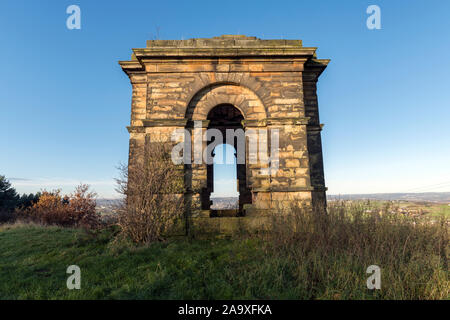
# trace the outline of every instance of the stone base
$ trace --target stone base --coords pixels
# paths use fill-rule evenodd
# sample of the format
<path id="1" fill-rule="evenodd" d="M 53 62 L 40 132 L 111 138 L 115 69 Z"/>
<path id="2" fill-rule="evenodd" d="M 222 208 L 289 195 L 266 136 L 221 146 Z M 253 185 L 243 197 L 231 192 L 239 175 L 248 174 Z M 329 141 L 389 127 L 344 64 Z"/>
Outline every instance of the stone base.
<path id="1" fill-rule="evenodd" d="M 244 211 L 234 210 L 201 210 L 192 215 L 189 221 L 189 233 L 196 235 L 208 235 L 206 234 L 226 235 L 237 234 L 241 232 L 255 232 L 268 230 L 271 220 L 271 215 L 273 212 L 269 210 L 258 209 L 251 205 L 244 205 Z M 184 223 L 180 223 L 177 234 L 186 234 L 186 224 L 184 220 Z"/>
<path id="2" fill-rule="evenodd" d="M 194 234 L 223 234 L 228 235 L 237 234 L 241 232 L 251 232 L 266 231 L 270 225 L 270 217 L 266 216 L 267 217 L 228 217 L 206 218 L 192 218 L 191 221 L 190 231 Z"/>

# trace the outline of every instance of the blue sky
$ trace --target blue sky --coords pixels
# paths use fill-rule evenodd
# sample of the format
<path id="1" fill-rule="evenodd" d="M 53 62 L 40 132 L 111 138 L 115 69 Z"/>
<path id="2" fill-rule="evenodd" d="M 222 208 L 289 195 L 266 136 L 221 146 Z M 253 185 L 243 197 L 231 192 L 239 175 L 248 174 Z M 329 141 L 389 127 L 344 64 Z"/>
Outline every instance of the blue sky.
<path id="1" fill-rule="evenodd" d="M 227 144 L 223 144 L 217 146 L 214 150 L 214 161 L 213 168 L 214 176 L 214 192 L 210 194 L 212 198 L 217 197 L 221 197 L 225 196 L 232 197 L 238 197 L 239 195 L 237 188 L 237 169 L 236 164 L 235 149 L 231 145 Z"/>
<path id="2" fill-rule="evenodd" d="M 441 0 L 339 1 L 147 1 L 41 1 L 3 0 L 0 4 L 0 60 L 2 64 L 0 75 L 0 173 L 10 178 L 19 192 L 34 192 L 44 187 L 49 189 L 59 187 L 68 192 L 79 182 L 90 183 L 102 197 L 114 196 L 114 181 L 118 162 L 127 162 L 128 134 L 125 127 L 129 124 L 131 89 L 128 79 L 116 62 L 130 58 L 131 48 L 144 47 L 146 39 L 185 39 L 195 37 L 211 37 L 223 34 L 244 34 L 265 39 L 277 38 L 302 39 L 305 46 L 318 46 L 318 57 L 333 59 L 319 81 L 319 103 L 321 122 L 325 123 L 323 141 L 326 182 L 330 193 L 398 192 L 411 191 L 450 191 L 450 92 L 449 87 L 450 53 L 450 2 Z M 81 30 L 67 30 L 66 25 L 66 9 L 71 3 L 81 7 Z M 381 30 L 368 30 L 366 26 L 366 9 L 371 3 L 381 7 Z"/>

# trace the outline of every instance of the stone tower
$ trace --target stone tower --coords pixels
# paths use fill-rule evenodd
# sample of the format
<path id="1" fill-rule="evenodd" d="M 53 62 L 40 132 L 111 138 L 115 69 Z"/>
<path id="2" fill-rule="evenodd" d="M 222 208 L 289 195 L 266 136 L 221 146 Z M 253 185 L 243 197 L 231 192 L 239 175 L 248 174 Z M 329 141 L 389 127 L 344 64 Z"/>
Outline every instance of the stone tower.
<path id="1" fill-rule="evenodd" d="M 237 165 L 237 173 L 239 197 L 239 216 L 251 216 L 294 201 L 325 204 L 325 188 L 322 156 L 321 133 L 322 126 L 319 121 L 318 102 L 316 92 L 316 82 L 330 61 L 316 58 L 316 48 L 302 46 L 302 40 L 266 40 L 239 35 L 225 35 L 208 39 L 170 40 L 148 40 L 146 48 L 134 49 L 131 60 L 119 62 L 124 72 L 129 76 L 132 86 L 131 123 L 128 128 L 130 135 L 129 164 L 135 162 L 136 152 L 144 147 L 146 143 L 156 143 L 175 144 L 171 137 L 174 130 L 183 129 L 193 132 L 196 123 L 201 125 L 198 129 L 203 133 L 210 127 L 221 130 L 241 128 L 246 132 L 253 129 L 270 132 L 277 128 L 279 140 L 279 153 L 278 170 L 266 174 L 259 163 L 248 163 L 248 140 L 246 146 L 246 163 Z M 185 198 L 188 212 L 200 207 L 205 213 L 210 208 L 210 195 L 213 190 L 213 165 L 202 163 L 184 164 L 184 189 L 179 194 Z M 268 133 L 268 145 L 272 138 Z M 203 141 L 203 148 L 209 143 Z"/>

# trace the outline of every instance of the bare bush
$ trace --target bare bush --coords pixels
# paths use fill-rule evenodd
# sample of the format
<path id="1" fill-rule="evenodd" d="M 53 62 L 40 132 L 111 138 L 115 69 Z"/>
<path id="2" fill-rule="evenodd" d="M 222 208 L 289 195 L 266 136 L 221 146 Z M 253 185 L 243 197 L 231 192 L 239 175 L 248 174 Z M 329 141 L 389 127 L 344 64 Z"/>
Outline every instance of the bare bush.
<path id="1" fill-rule="evenodd" d="M 119 168 L 121 177 L 116 179 L 118 186 L 117 191 L 125 196 L 123 204 L 119 209 L 118 224 L 122 230 L 122 234 L 137 243 L 146 243 L 164 240 L 166 236 L 172 232 L 183 215 L 184 204 L 183 199 L 183 177 L 178 167 L 173 164 L 167 147 L 158 143 L 153 143 L 147 147 L 144 156 L 130 167 L 122 164 Z"/>

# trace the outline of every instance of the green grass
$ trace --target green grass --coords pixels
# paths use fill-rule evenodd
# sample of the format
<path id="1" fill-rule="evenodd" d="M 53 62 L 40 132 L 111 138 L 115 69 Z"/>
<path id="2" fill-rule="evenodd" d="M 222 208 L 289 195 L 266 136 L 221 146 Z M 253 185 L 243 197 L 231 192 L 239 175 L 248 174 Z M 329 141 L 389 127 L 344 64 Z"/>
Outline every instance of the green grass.
<path id="1" fill-rule="evenodd" d="M 263 252 L 259 251 L 255 241 L 208 240 L 198 240 L 190 242 L 185 240 L 171 241 L 140 248 L 124 247 L 109 244 L 109 238 L 89 239 L 81 230 L 34 226 L 21 226 L 0 231 L 0 299 L 164 299 L 220 299 L 243 298 L 270 298 L 267 291 L 260 295 L 246 282 L 256 276 L 253 270 L 257 268 L 257 263 L 262 259 Z M 74 264 L 81 268 L 82 290 L 70 290 L 66 289 L 67 267 Z M 272 293 L 282 295 L 281 291 Z"/>
<path id="2" fill-rule="evenodd" d="M 444 204 L 440 205 L 436 205 L 431 208 L 430 212 L 432 216 L 434 216 L 438 217 L 443 216 L 447 218 L 450 218 L 450 206 L 447 204 Z"/>
<path id="3" fill-rule="evenodd" d="M 424 261 L 422 255 L 412 256 L 398 265 L 382 265 L 382 290 L 371 291 L 366 288 L 366 268 L 371 264 L 376 264 L 384 261 L 366 261 L 357 258 L 345 250 L 330 251 L 326 256 L 320 249 L 301 253 L 301 259 L 294 259 L 288 254 L 278 253 L 263 243 L 262 238 L 193 240 L 181 239 L 139 247 L 111 241 L 111 234 L 105 231 L 94 239 L 77 229 L 28 225 L 20 225 L 9 227 L 0 227 L 0 299 L 391 299 L 435 299 L 448 298 L 448 273 L 438 261 L 439 257 L 430 252 Z M 81 269 L 81 290 L 68 290 L 66 286 L 67 277 L 66 270 L 69 265 L 78 265 Z"/>

